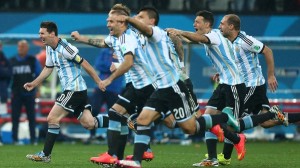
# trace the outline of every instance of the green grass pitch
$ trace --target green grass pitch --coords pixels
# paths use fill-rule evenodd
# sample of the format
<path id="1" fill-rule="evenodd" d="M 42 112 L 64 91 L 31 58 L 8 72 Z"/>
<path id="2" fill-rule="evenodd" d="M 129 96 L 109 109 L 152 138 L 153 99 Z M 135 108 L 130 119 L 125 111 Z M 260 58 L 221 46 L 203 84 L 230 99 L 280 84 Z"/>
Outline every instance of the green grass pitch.
<path id="1" fill-rule="evenodd" d="M 20 146 L 8 145 L 0 146 L 0 168 L 35 168 L 39 167 L 46 168 L 89 168 L 102 167 L 88 161 L 91 156 L 95 156 L 99 153 L 106 151 L 107 147 L 106 145 L 84 145 L 80 143 L 70 144 L 59 143 L 55 144 L 52 156 L 52 160 L 51 163 L 41 163 L 29 161 L 24 157 L 29 153 L 34 153 L 41 150 L 43 146 L 42 144 L 35 146 L 28 145 L 24 146 Z M 237 161 L 235 150 L 233 154 L 231 165 L 224 167 L 263 168 L 273 167 L 280 168 L 291 168 L 300 167 L 300 153 L 299 142 L 251 142 L 253 141 L 247 143 L 247 151 L 244 161 Z M 204 158 L 204 154 L 206 153 L 206 147 L 204 143 L 199 143 L 186 146 L 182 146 L 173 144 L 157 145 L 152 145 L 152 148 L 155 153 L 155 159 L 150 162 L 143 162 L 143 168 L 185 168 L 192 167 L 192 164 L 199 161 Z M 125 154 L 132 154 L 132 145 L 128 145 Z M 220 143 L 217 150 L 221 151 L 222 147 Z"/>

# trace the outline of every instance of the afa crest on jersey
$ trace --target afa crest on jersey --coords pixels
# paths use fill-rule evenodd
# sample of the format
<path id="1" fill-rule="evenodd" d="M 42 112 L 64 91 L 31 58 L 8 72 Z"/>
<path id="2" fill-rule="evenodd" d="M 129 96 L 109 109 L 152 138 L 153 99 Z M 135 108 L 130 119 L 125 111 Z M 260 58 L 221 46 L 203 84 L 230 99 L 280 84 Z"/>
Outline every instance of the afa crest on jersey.
<path id="1" fill-rule="evenodd" d="M 260 46 L 257 46 L 257 45 L 253 47 L 255 49 L 253 50 L 259 51 L 260 50 Z"/>
<path id="2" fill-rule="evenodd" d="M 241 51 L 240 50 L 238 46 L 235 46 L 235 51 L 237 52 Z"/>

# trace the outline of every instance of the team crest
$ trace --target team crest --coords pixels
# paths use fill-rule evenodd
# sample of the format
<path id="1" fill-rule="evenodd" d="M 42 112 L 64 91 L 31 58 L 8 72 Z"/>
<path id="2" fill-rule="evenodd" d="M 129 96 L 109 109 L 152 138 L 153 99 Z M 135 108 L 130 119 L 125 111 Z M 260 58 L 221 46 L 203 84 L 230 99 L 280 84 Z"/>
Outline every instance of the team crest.
<path id="1" fill-rule="evenodd" d="M 121 50 L 123 54 L 124 52 L 125 54 L 126 48 L 125 46 L 121 46 Z"/>
<path id="2" fill-rule="evenodd" d="M 254 46 L 254 50 L 259 51 L 260 47 L 261 46 Z"/>
<path id="3" fill-rule="evenodd" d="M 237 46 L 235 46 L 235 51 L 238 52 L 239 52 L 239 47 Z"/>

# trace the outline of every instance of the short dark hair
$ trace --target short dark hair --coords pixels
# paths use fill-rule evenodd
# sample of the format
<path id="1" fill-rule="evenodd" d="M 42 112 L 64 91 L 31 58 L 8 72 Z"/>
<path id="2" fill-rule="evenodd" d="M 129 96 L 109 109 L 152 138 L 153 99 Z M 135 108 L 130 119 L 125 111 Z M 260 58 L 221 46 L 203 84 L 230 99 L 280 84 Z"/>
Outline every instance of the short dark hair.
<path id="1" fill-rule="evenodd" d="M 57 26 L 54 22 L 48 21 L 43 21 L 45 22 L 41 22 L 40 27 L 41 28 L 46 28 L 48 33 L 54 32 L 56 37 L 57 35 L 58 37 L 58 30 Z"/>
<path id="2" fill-rule="evenodd" d="M 155 19 L 155 26 L 157 26 L 159 22 L 159 14 L 156 8 L 155 8 L 151 6 L 144 6 L 146 7 L 142 7 L 138 12 L 139 13 L 142 11 L 146 11 L 150 19 Z"/>
<path id="3" fill-rule="evenodd" d="M 241 28 L 241 23 L 240 19 L 237 15 L 233 14 L 228 14 L 227 17 L 228 17 L 227 21 L 229 25 L 232 24 L 233 25 L 235 30 L 240 30 Z"/>
<path id="4" fill-rule="evenodd" d="M 209 22 L 210 23 L 210 27 L 213 27 L 214 22 L 214 18 L 213 13 L 205 10 L 201 10 L 203 11 L 198 11 L 196 14 L 196 16 L 202 16 L 203 17 L 205 22 Z"/>

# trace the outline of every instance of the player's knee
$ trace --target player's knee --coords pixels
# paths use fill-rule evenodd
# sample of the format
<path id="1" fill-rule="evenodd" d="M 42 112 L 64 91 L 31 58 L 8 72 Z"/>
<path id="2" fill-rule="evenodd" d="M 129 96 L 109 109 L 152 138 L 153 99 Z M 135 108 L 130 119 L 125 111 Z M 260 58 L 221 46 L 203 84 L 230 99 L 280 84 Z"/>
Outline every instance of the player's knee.
<path id="1" fill-rule="evenodd" d="M 182 128 L 183 132 L 186 134 L 192 135 L 195 134 L 195 129 L 194 129 L 190 127 L 188 128 Z"/>
<path id="2" fill-rule="evenodd" d="M 59 122 L 57 118 L 50 116 L 48 116 L 47 119 L 47 123 L 53 123 L 58 124 Z"/>
<path id="3" fill-rule="evenodd" d="M 81 125 L 86 129 L 91 130 L 95 128 L 95 124 L 94 120 L 83 120 L 85 121 L 81 121 Z"/>
<path id="4" fill-rule="evenodd" d="M 137 120 L 137 124 L 139 125 L 143 125 L 146 126 L 150 124 L 151 122 L 152 121 L 144 117 L 138 116 Z"/>
<path id="5" fill-rule="evenodd" d="M 86 129 L 89 130 L 91 130 L 95 128 L 93 124 L 85 123 L 80 124 Z"/>

